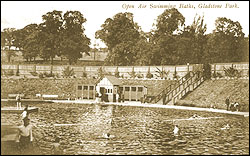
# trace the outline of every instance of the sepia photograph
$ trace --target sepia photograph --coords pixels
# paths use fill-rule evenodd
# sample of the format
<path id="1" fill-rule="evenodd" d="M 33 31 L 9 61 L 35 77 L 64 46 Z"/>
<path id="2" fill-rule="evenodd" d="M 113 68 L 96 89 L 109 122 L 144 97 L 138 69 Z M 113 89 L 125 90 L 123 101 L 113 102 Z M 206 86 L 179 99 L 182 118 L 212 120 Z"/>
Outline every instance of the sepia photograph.
<path id="1" fill-rule="evenodd" d="M 249 1 L 1 1 L 1 155 L 249 155 Z"/>

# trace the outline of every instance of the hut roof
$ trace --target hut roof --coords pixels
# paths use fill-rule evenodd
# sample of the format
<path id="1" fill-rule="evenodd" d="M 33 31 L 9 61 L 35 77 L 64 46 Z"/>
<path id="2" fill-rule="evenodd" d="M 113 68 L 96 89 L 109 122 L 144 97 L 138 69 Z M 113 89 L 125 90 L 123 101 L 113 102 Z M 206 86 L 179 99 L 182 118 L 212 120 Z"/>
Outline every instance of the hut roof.
<path id="1" fill-rule="evenodd" d="M 116 77 L 111 75 L 105 75 L 106 78 L 114 85 L 122 85 L 122 81 Z"/>

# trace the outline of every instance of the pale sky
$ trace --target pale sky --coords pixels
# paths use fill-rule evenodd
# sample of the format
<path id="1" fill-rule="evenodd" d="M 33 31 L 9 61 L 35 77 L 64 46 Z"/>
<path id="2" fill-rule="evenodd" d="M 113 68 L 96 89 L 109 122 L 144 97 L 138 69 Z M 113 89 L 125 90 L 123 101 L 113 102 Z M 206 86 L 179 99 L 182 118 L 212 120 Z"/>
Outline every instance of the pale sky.
<path id="1" fill-rule="evenodd" d="M 196 14 L 200 15 L 204 15 L 205 21 L 207 25 L 207 33 L 211 33 L 214 28 L 215 30 L 215 20 L 219 17 L 225 17 L 235 21 L 239 21 L 243 29 L 245 36 L 249 36 L 249 1 L 179 1 L 1 1 L 1 31 L 5 28 L 13 28 L 20 29 L 31 23 L 35 23 L 40 24 L 42 21 L 42 15 L 43 15 L 54 10 L 62 11 L 63 15 L 67 11 L 80 11 L 87 20 L 84 25 L 85 29 L 85 33 L 91 40 L 91 44 L 93 45 L 95 41 L 95 32 L 101 29 L 101 26 L 107 18 L 112 18 L 116 14 L 120 12 L 131 12 L 134 16 L 134 20 L 141 27 L 143 31 L 148 32 L 153 28 L 152 25 L 160 14 L 167 8 L 152 8 L 152 5 L 156 6 L 163 5 L 167 7 L 175 7 L 180 11 L 185 18 L 185 24 L 190 26 Z M 187 6 L 193 5 L 194 8 L 180 8 L 180 4 Z M 222 5 L 221 8 L 211 8 L 211 5 Z M 205 4 L 208 6 L 210 3 L 210 8 L 203 8 L 199 7 Z M 146 8 L 138 8 L 141 4 L 146 5 Z M 105 45 L 101 43 L 101 40 L 96 43 L 100 43 L 100 47 L 104 47 Z M 237 8 L 225 8 L 230 6 L 234 6 Z"/>

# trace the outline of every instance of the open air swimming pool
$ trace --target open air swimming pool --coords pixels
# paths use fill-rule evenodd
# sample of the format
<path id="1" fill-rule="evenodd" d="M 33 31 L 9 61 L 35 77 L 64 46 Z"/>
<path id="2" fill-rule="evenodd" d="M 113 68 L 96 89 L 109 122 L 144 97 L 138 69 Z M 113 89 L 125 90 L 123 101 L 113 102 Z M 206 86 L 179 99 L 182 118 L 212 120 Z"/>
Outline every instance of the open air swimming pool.
<path id="1" fill-rule="evenodd" d="M 133 154 L 137 155 L 144 154 L 160 154 L 158 155 L 186 154 L 249 154 L 249 118 L 241 116 L 197 111 L 156 108 L 152 108 L 129 106 L 104 105 L 72 104 L 44 103 L 42 104 L 30 104 L 30 106 L 39 107 L 39 113 L 30 114 L 31 124 L 34 124 L 33 131 L 35 140 L 40 149 L 43 154 L 51 154 L 51 146 L 57 135 L 61 138 L 60 142 L 65 154 Z M 1 123 L 18 124 L 20 121 L 18 114 L 1 114 Z M 186 119 L 195 114 L 204 117 L 224 117 L 222 118 L 214 118 L 202 120 L 172 120 L 177 119 Z M 176 138 L 173 134 L 174 123 L 179 126 L 181 134 Z M 108 133 L 115 137 L 106 140 L 102 135 Z M 231 125 L 229 130 L 221 130 L 227 124 Z M 11 104 L 2 104 L 3 107 Z"/>

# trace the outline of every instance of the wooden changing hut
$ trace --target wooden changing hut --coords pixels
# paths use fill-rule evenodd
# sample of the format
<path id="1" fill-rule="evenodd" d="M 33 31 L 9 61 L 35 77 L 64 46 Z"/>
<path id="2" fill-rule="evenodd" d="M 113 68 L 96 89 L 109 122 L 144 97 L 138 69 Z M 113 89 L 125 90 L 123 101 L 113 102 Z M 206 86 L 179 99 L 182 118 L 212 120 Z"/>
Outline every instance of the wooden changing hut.
<path id="1" fill-rule="evenodd" d="M 122 79 L 120 79 L 114 76 L 110 75 L 105 75 L 104 77 L 95 83 L 77 83 L 77 87 L 76 92 L 77 98 L 86 99 L 95 99 L 95 94 L 96 92 L 102 95 L 105 102 L 117 102 L 116 99 L 116 94 L 119 94 L 119 100 L 120 98 L 120 101 L 123 96 L 125 101 L 140 101 L 142 97 L 146 94 L 147 94 L 147 89 L 145 86 L 141 85 L 123 84 L 123 83 Z"/>

